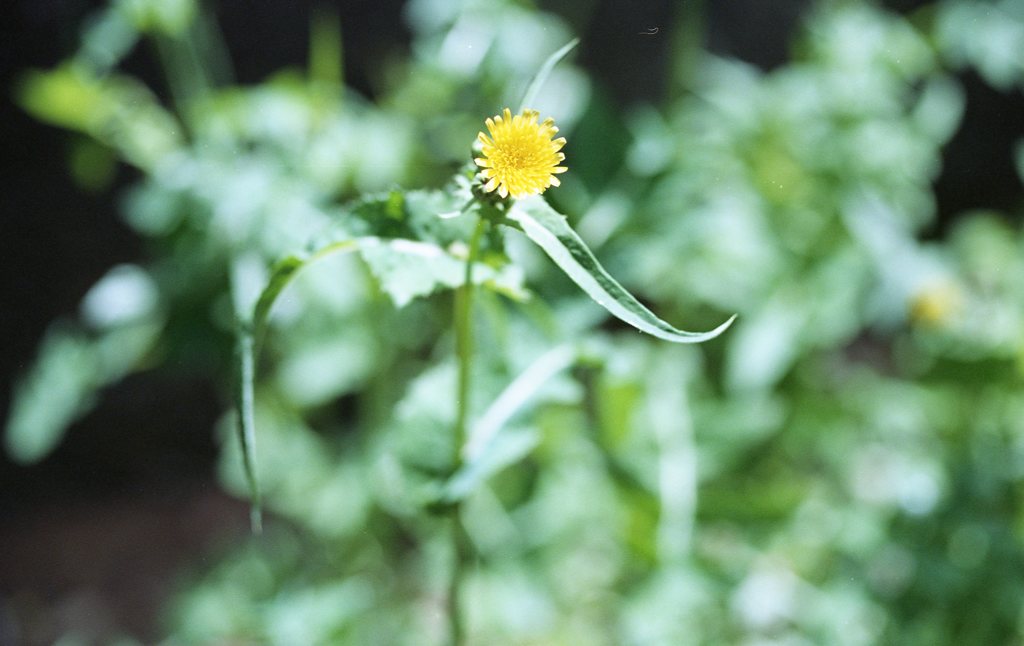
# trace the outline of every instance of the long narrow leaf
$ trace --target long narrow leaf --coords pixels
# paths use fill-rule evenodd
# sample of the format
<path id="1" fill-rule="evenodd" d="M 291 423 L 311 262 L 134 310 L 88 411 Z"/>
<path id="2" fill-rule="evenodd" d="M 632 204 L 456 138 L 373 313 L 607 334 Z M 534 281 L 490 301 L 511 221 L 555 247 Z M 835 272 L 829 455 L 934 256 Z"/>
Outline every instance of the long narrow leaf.
<path id="1" fill-rule="evenodd" d="M 477 458 L 461 467 L 444 485 L 438 501 L 450 504 L 464 499 L 478 489 L 480 485 L 493 475 L 526 457 L 540 443 L 540 434 L 535 428 L 508 429 L 493 438 L 485 449 Z"/>
<path id="2" fill-rule="evenodd" d="M 367 237 L 346 240 L 329 244 L 309 255 L 303 256 L 292 255 L 284 258 L 276 263 L 272 269 L 270 278 L 259 296 L 254 309 L 252 321 L 252 333 L 258 345 L 261 340 L 270 311 L 278 296 L 297 274 L 300 269 L 313 262 L 335 253 L 356 251 L 361 245 L 367 246 L 379 244 L 378 238 Z"/>
<path id="3" fill-rule="evenodd" d="M 462 450 L 463 464 L 445 484 L 439 499 L 447 503 L 457 502 L 477 490 L 480 485 L 497 472 L 525 457 L 541 441 L 538 432 L 533 428 L 521 429 L 508 428 L 508 423 L 519 412 L 527 406 L 544 384 L 557 374 L 573 365 L 578 355 L 576 348 L 569 345 L 560 345 L 541 356 L 513 381 L 495 400 L 471 430 L 468 440 Z"/>
<path id="4" fill-rule="evenodd" d="M 251 327 L 240 324 L 237 338 L 236 359 L 237 363 L 236 388 L 236 427 L 240 441 L 244 473 L 250 493 L 251 505 L 250 519 L 253 532 L 259 534 L 262 530 L 262 508 L 261 493 L 256 468 L 255 423 L 254 412 L 254 342 Z"/>
<path id="5" fill-rule="evenodd" d="M 278 296 L 303 267 L 316 260 L 337 252 L 346 252 L 356 250 L 360 243 L 377 242 L 375 238 L 347 240 L 329 244 L 307 256 L 289 256 L 276 263 L 271 272 L 270 278 L 258 297 L 250 320 L 240 320 L 238 324 L 236 356 L 236 427 L 241 448 L 243 467 L 251 499 L 251 524 L 254 533 L 260 533 L 262 528 L 262 498 L 256 462 L 255 387 L 256 361 L 259 347 L 269 314 Z"/>
<path id="6" fill-rule="evenodd" d="M 469 463 L 478 459 L 499 432 L 536 394 L 549 379 L 573 365 L 577 358 L 577 349 L 568 345 L 560 345 L 542 355 L 521 374 L 500 394 L 472 428 L 467 442 L 462 450 L 464 459 Z"/>
<path id="7" fill-rule="evenodd" d="M 531 81 L 525 93 L 521 105 L 519 109 L 532 108 L 538 94 L 541 88 L 556 65 L 580 42 L 577 37 L 551 55 L 542 65 Z"/>
<path id="8" fill-rule="evenodd" d="M 678 329 L 659 318 L 639 301 L 606 272 L 590 250 L 568 224 L 565 217 L 554 210 L 540 196 L 533 196 L 516 202 L 506 216 L 520 226 L 524 233 L 535 243 L 579 286 L 600 305 L 615 316 L 642 331 L 662 339 L 678 343 L 699 343 L 716 337 L 731 325 L 735 315 L 713 330 L 701 334 Z"/>

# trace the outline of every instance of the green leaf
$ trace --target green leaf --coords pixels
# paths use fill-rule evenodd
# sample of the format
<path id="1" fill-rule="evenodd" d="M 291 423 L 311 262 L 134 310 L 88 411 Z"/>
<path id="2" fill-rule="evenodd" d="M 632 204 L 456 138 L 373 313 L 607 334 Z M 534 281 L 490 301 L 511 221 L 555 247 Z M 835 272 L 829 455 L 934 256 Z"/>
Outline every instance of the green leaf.
<path id="1" fill-rule="evenodd" d="M 508 219 L 516 223 L 531 240 L 543 249 L 562 270 L 595 301 L 615 316 L 642 331 L 662 339 L 678 343 L 698 343 L 715 338 L 731 325 L 735 315 L 713 330 L 701 334 L 677 329 L 656 316 L 606 272 L 583 241 L 569 226 L 564 216 L 555 211 L 539 196 L 532 196 L 515 202 L 507 215 Z"/>
<path id="2" fill-rule="evenodd" d="M 540 440 L 539 431 L 532 429 L 510 429 L 493 437 L 481 451 L 477 459 L 467 463 L 457 471 L 445 484 L 440 496 L 440 501 L 446 503 L 454 503 L 467 497 L 492 475 L 523 458 L 536 447 Z"/>
<path id="3" fill-rule="evenodd" d="M 255 364 L 254 339 L 251 328 L 241 325 L 237 338 L 236 358 L 237 364 L 236 387 L 236 421 L 242 455 L 243 467 L 251 498 L 251 525 L 254 533 L 262 533 L 262 508 L 261 493 L 256 468 L 255 423 L 255 398 L 254 394 Z"/>
<path id="4" fill-rule="evenodd" d="M 99 77 L 81 65 L 67 63 L 48 72 L 31 71 L 22 78 L 18 90 L 18 101 L 22 108 L 41 121 L 84 133 L 117 150 L 123 159 L 145 170 L 152 171 L 166 155 L 176 152 L 182 144 L 182 128 L 173 115 L 165 110 L 146 87 L 131 77 L 114 75 Z"/>
<path id="5" fill-rule="evenodd" d="M 159 335 L 163 323 L 149 319 L 136 323 L 114 327 L 94 337 L 86 334 L 81 329 L 55 329 L 48 334 L 41 347 L 36 362 L 15 388 L 6 427 L 5 441 L 8 454 L 19 463 L 33 463 L 47 456 L 60 441 L 68 426 L 90 411 L 95 403 L 100 390 L 118 381 L 137 368 L 145 355 L 151 350 Z"/>
<path id="6" fill-rule="evenodd" d="M 249 487 L 252 505 L 251 522 L 254 533 L 260 533 L 262 525 L 261 494 L 256 468 L 255 387 L 256 362 L 258 351 L 270 312 L 279 295 L 303 267 L 316 260 L 338 252 L 349 252 L 370 241 L 376 242 L 377 238 L 356 238 L 328 244 L 311 254 L 303 256 L 289 256 L 281 260 L 272 268 L 270 278 L 257 298 L 250 320 L 240 316 L 237 329 L 236 364 L 236 393 L 235 398 L 236 428 L 242 453 L 244 473 Z"/>
<path id="7" fill-rule="evenodd" d="M 252 318 L 250 322 L 252 333 L 258 345 L 261 340 L 271 308 L 280 294 L 296 275 L 299 270 L 311 263 L 335 253 L 356 251 L 361 245 L 376 244 L 379 239 L 372 237 L 349 239 L 330 243 L 307 255 L 292 255 L 284 258 L 277 262 L 271 270 L 271 276 L 257 299 Z"/>
<path id="8" fill-rule="evenodd" d="M 180 37 L 183 33 L 194 20 L 197 12 L 197 4 L 195 0 L 122 0 L 117 6 L 125 16 L 133 21 L 138 29 L 147 32 L 175 37 Z"/>
<path id="9" fill-rule="evenodd" d="M 139 40 L 139 34 L 130 16 L 123 10 L 124 2 L 119 6 L 110 6 L 95 17 L 83 32 L 78 58 L 87 62 L 90 67 L 100 73 L 107 73 L 126 57 Z"/>
<path id="10" fill-rule="evenodd" d="M 79 334 L 60 331 L 48 334 L 41 347 L 38 358 L 29 373 L 15 388 L 9 417 L 7 422 L 5 439 L 9 455 L 19 463 L 32 463 L 44 457 L 56 446 L 68 425 L 93 407 L 97 390 L 103 385 L 96 378 L 97 357 L 93 344 Z"/>
<path id="11" fill-rule="evenodd" d="M 384 292 L 388 294 L 397 307 L 402 307 L 416 297 L 429 295 L 440 287 L 457 288 L 463 284 L 466 272 L 465 261 L 450 254 L 436 245 L 408 240 L 392 240 L 376 245 L 367 245 L 360 249 L 361 254 Z M 473 270 L 473 284 L 484 285 L 518 300 L 524 300 L 527 296 L 522 286 L 522 275 L 513 265 L 507 265 L 499 270 L 477 261 Z"/>
<path id="12" fill-rule="evenodd" d="M 578 351 L 574 346 L 562 344 L 543 354 L 505 388 L 472 428 L 467 441 L 461 450 L 463 464 L 445 484 L 439 499 L 446 503 L 456 502 L 471 494 L 480 484 L 499 471 L 525 457 L 538 443 L 540 438 L 535 429 L 508 429 L 507 424 L 534 399 L 542 386 L 555 376 L 573 365 L 578 357 Z"/>
<path id="13" fill-rule="evenodd" d="M 47 333 L 34 364 L 16 386 L 7 422 L 5 439 L 9 454 L 18 462 L 31 463 L 43 458 L 58 444 L 68 426 L 90 411 L 100 391 L 137 369 L 157 342 L 163 326 L 156 285 L 146 271 L 134 265 L 120 265 L 111 269 L 84 297 L 81 304 L 81 325 L 57 325 Z"/>
<path id="14" fill-rule="evenodd" d="M 541 88 L 556 65 L 580 42 L 577 37 L 551 55 L 542 65 L 531 81 L 524 95 L 520 108 L 520 110 L 532 107 Z"/>
<path id="15" fill-rule="evenodd" d="M 413 297 L 431 294 L 439 286 L 454 288 L 461 285 L 465 274 L 465 262 L 435 244 L 404 239 L 388 239 L 366 236 L 327 244 L 311 254 L 289 256 L 277 262 L 271 271 L 271 277 L 257 299 L 251 324 L 258 344 L 261 340 L 271 308 L 279 295 L 301 269 L 312 262 L 335 253 L 359 251 L 383 289 L 399 307 L 409 302 Z M 484 263 L 476 263 L 473 270 L 474 283 L 520 300 L 527 298 L 520 273 L 510 266 L 500 269 L 496 269 Z"/>
<path id="16" fill-rule="evenodd" d="M 22 108 L 41 121 L 69 129 L 89 133 L 93 131 L 97 122 L 114 110 L 113 100 L 104 90 L 102 84 L 72 65 L 64 65 L 51 71 L 30 71 L 22 78 L 18 93 L 18 100 Z"/>
<path id="17" fill-rule="evenodd" d="M 486 448 L 512 418 L 530 402 L 544 384 L 554 376 L 573 365 L 578 356 L 577 349 L 568 345 L 560 345 L 545 353 L 535 361 L 524 371 L 499 395 L 471 429 L 466 445 L 462 448 L 463 458 L 468 462 L 474 462 L 485 452 Z"/>
<path id="18" fill-rule="evenodd" d="M 256 299 L 251 319 L 239 321 L 237 336 L 237 391 L 235 399 L 238 436 L 242 451 L 244 468 L 253 503 L 253 529 L 260 531 L 260 489 L 255 466 L 256 460 L 254 408 L 254 384 L 257 358 L 270 313 L 276 300 L 301 269 L 313 262 L 335 253 L 359 251 L 384 290 L 399 307 L 415 297 L 429 294 L 440 286 L 454 288 L 461 285 L 465 274 L 465 263 L 435 244 L 404 239 L 384 239 L 368 236 L 328 243 L 310 254 L 288 256 L 277 262 L 272 269 L 269 280 Z M 474 282 L 513 297 L 525 298 L 525 292 L 521 286 L 521 275 L 510 266 L 500 270 L 478 262 L 474 267 Z"/>

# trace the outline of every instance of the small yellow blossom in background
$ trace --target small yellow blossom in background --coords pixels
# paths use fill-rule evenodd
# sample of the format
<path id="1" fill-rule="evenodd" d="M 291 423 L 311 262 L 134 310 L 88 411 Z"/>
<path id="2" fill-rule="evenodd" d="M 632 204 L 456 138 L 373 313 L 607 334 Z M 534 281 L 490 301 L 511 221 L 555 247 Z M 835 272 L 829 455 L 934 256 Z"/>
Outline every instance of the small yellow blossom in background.
<path id="1" fill-rule="evenodd" d="M 916 322 L 930 326 L 938 326 L 946 322 L 960 310 L 963 304 L 963 294 L 956 284 L 946 281 L 930 284 L 912 298 L 910 305 L 910 318 Z"/>
<path id="2" fill-rule="evenodd" d="M 522 114 L 513 116 L 507 107 L 502 114 L 486 120 L 490 138 L 481 131 L 477 137 L 482 146 L 483 157 L 475 159 L 476 164 L 483 168 L 480 175 L 487 181 L 483 190 L 490 192 L 497 190 L 501 197 L 511 196 L 515 198 L 542 193 L 550 186 L 559 186 L 560 181 L 553 175 L 567 171 L 566 167 L 557 165 L 566 158 L 560 151 L 567 141 L 563 138 L 551 139 L 559 131 L 551 117 L 538 124 L 539 112 L 523 108 Z"/>

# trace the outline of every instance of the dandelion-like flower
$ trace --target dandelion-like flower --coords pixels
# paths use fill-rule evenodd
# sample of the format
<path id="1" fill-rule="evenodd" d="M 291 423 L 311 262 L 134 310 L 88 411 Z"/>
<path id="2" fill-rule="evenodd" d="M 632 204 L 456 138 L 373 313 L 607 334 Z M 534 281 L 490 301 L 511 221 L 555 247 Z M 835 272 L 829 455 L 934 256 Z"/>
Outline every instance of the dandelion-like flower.
<path id="1" fill-rule="evenodd" d="M 516 197 L 542 193 L 550 186 L 560 186 L 559 181 L 555 174 L 565 172 L 568 168 L 557 165 L 566 158 L 560 150 L 566 143 L 565 138 L 551 139 L 559 131 L 551 117 L 538 124 L 539 112 L 525 108 L 520 115 L 513 116 L 507 107 L 502 114 L 485 120 L 490 137 L 481 132 L 477 136 L 482 146 L 483 157 L 474 160 L 482 168 L 481 175 L 487 181 L 483 188 L 488 192 L 497 191 L 502 198 L 509 196 Z"/>

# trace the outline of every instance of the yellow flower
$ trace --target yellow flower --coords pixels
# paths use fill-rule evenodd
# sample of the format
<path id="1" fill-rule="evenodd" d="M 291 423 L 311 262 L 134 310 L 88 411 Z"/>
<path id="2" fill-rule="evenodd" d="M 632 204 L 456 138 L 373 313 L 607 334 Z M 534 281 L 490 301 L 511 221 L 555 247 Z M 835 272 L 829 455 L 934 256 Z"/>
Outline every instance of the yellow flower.
<path id="1" fill-rule="evenodd" d="M 912 320 L 928 326 L 938 326 L 947 322 L 958 313 L 963 305 L 963 294 L 959 286 L 948 280 L 934 282 L 915 294 L 911 300 L 909 313 Z"/>
<path id="2" fill-rule="evenodd" d="M 503 199 L 509 195 L 516 198 L 532 194 L 542 193 L 550 186 L 559 186 L 560 181 L 553 175 L 567 171 L 566 167 L 557 165 L 566 158 L 560 151 L 567 141 L 563 138 L 551 139 L 559 131 L 551 117 L 538 124 L 538 111 L 524 109 L 520 115 L 513 116 L 507 107 L 502 115 L 485 120 L 490 137 L 481 132 L 477 135 L 482 147 L 483 157 L 475 159 L 476 164 L 483 168 L 480 175 L 487 181 L 483 188 L 488 192 L 496 190 Z"/>

